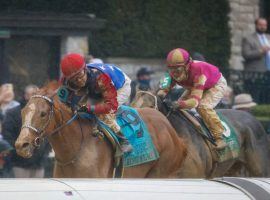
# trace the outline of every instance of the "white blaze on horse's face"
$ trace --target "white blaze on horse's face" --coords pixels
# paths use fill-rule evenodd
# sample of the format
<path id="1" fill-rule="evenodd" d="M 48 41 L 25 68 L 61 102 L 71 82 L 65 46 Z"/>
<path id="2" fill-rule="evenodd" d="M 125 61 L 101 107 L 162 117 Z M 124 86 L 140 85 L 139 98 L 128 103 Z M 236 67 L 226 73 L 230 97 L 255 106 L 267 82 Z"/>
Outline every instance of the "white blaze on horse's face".
<path id="1" fill-rule="evenodd" d="M 48 103 L 45 104 L 44 100 L 40 101 L 40 99 L 30 99 L 30 100 L 26 106 L 22 111 L 22 121 L 23 125 L 28 125 L 33 127 L 38 130 L 42 129 L 44 126 L 48 121 L 48 114 L 50 111 L 50 107 Z M 24 157 L 28 158 L 32 156 L 34 148 L 35 148 L 35 141 L 37 138 L 39 133 L 32 130 L 32 129 L 25 127 L 26 128 L 22 128 L 19 137 L 17 138 L 16 145 L 15 143 L 17 153 L 23 157 Z"/>
<path id="2" fill-rule="evenodd" d="M 21 156 L 26 158 L 30 158 L 31 157 L 33 153 L 34 147 L 32 144 L 32 142 L 35 138 L 36 136 L 33 134 L 31 135 L 30 129 L 26 128 L 23 128 L 20 133 L 19 136 L 16 141 L 15 145 L 17 153 Z M 26 106 L 22 111 L 22 117 L 23 124 L 27 124 L 30 125 L 32 124 L 32 120 L 34 116 L 36 109 L 36 105 L 33 103 L 31 103 L 27 105 Z M 25 114 L 24 116 L 23 114 L 24 112 Z"/>
<path id="3" fill-rule="evenodd" d="M 24 123 L 29 125 L 32 124 L 32 120 L 34 115 L 36 111 L 36 107 L 34 103 L 32 103 L 28 106 L 29 110 L 25 116 Z"/>

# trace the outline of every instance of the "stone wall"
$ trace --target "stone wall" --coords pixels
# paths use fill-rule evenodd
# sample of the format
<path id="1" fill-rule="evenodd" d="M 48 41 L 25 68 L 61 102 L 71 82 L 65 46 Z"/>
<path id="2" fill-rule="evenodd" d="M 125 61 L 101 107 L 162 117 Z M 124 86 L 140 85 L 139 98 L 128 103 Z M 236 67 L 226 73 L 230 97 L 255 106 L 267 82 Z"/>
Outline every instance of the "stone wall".
<path id="1" fill-rule="evenodd" d="M 88 55 L 88 37 L 86 36 L 74 36 L 70 35 L 70 36 L 63 37 L 62 35 L 61 40 L 61 57 L 65 56 L 64 55 L 72 52 L 73 53 L 78 53 L 84 55 Z"/>
<path id="2" fill-rule="evenodd" d="M 261 0 L 229 0 L 231 11 L 229 15 L 230 19 L 229 25 L 231 30 L 231 55 L 229 63 L 230 63 L 230 68 L 235 69 L 243 69 L 243 65 L 242 63 L 243 59 L 241 53 L 241 43 L 243 36 L 245 36 L 255 31 L 255 27 L 254 23 L 255 19 L 259 16 L 259 1 Z"/>

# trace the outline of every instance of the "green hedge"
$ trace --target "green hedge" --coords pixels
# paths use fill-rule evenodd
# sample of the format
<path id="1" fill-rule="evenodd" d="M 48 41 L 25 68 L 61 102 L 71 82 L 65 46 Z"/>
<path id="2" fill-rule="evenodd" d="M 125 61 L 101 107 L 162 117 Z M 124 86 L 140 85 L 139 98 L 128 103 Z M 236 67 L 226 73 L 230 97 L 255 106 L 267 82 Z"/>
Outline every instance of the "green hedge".
<path id="1" fill-rule="evenodd" d="M 177 0 L 173 1 L 161 0 L 149 1 L 139 0 L 135 1 L 115 0 L 110 0 L 104 9 L 96 12 L 97 16 L 103 18 L 107 19 L 107 25 L 105 29 L 93 35 L 90 40 L 90 48 L 94 54 L 102 57 L 111 56 L 144 57 L 148 58 L 153 57 L 165 58 L 168 51 L 177 47 L 182 47 L 187 49 L 191 52 L 198 51 L 205 55 L 208 61 L 222 67 L 228 66 L 228 61 L 230 53 L 230 37 L 228 25 L 228 16 L 229 8 L 227 0 L 203 0 L 199 1 L 195 0 Z"/>
<path id="2" fill-rule="evenodd" d="M 158 58 L 164 58 L 169 50 L 177 47 L 181 47 L 185 48 L 191 52 L 199 52 L 206 56 L 208 61 L 223 68 L 228 66 L 228 62 L 230 53 L 230 37 L 228 25 L 228 21 L 229 5 L 228 0 L 176 0 L 172 1 L 164 0 L 151 0 L 147 1 L 143 0 L 86 0 L 82 1 L 78 0 L 59 0 L 55 1 L 51 0 L 10 0 L 0 2 L 0 10 L 4 11 L 9 10 L 14 11 L 18 9 L 32 11 L 59 12 L 82 13 L 95 13 L 97 17 L 107 19 L 107 24 L 106 28 L 96 33 L 90 34 L 90 48 L 92 53 L 100 57 L 105 57 L 109 56 L 116 57 L 120 56 L 133 57 Z"/>
<path id="3" fill-rule="evenodd" d="M 265 129 L 268 133 L 269 135 L 270 133 L 270 104 L 267 104 L 263 105 L 258 105 L 252 108 L 251 112 L 262 124 Z"/>
<path id="4" fill-rule="evenodd" d="M 263 105 L 258 105 L 252 108 L 251 113 L 252 111 L 252 114 L 259 118 L 267 120 L 267 118 L 270 122 L 270 104 L 265 104 Z"/>

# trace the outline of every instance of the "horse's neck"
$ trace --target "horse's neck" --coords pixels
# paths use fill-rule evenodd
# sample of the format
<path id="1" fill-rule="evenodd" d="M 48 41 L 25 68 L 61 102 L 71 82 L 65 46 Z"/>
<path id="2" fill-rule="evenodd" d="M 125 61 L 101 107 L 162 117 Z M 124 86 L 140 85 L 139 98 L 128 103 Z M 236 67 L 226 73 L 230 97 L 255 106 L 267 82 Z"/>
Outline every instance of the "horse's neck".
<path id="1" fill-rule="evenodd" d="M 109 144 L 103 140 L 101 141 L 98 137 L 93 137 L 91 133 L 92 129 L 89 122 L 85 120 L 76 119 L 70 124 L 63 128 L 57 133 L 50 137 L 49 140 L 55 152 L 55 156 L 58 161 L 58 164 L 66 164 L 72 161 L 76 164 L 71 165 L 67 168 L 72 168 L 72 177 L 110 177 L 112 164 L 112 150 Z M 62 120 L 65 122 L 71 118 L 71 115 L 67 115 L 61 120 L 56 118 L 56 126 L 60 126 Z M 64 173 L 63 177 L 70 177 L 65 174 Z M 71 174 L 68 171 L 67 174 Z"/>
<path id="2" fill-rule="evenodd" d="M 77 121 L 78 120 L 74 120 L 71 124 L 67 125 L 64 127 L 59 131 L 53 135 L 49 137 L 49 140 L 55 153 L 57 159 L 62 162 L 65 162 L 72 159 L 80 150 L 81 143 L 82 143 L 85 136 L 83 129 Z M 60 126 L 62 122 L 56 120 L 56 127 Z M 62 119 L 65 123 L 67 121 L 66 117 Z"/>
<path id="3" fill-rule="evenodd" d="M 171 113 L 167 112 L 166 114 L 169 114 L 168 119 L 173 125 L 173 126 L 176 130 L 179 136 L 183 137 L 188 139 L 189 137 L 192 141 L 194 138 L 195 137 L 201 137 L 199 133 L 197 133 L 197 131 L 189 121 L 184 116 L 181 112 L 178 112 L 177 114 L 173 112 Z"/>

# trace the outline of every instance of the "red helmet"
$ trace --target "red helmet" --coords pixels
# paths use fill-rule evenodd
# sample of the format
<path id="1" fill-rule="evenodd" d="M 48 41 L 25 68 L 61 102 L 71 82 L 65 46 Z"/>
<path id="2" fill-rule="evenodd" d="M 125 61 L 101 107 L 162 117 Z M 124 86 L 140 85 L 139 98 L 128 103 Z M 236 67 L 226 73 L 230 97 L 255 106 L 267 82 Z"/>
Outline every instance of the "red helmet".
<path id="1" fill-rule="evenodd" d="M 75 75 L 83 69 L 85 68 L 85 61 L 84 57 L 79 54 L 74 53 L 70 53 L 70 54 L 65 55 L 61 61 L 61 70 L 65 78 L 69 78 Z"/>
<path id="2" fill-rule="evenodd" d="M 180 66 L 179 67 L 185 66 L 191 62 L 191 59 L 189 54 L 186 50 L 181 48 L 177 48 L 177 49 L 172 50 L 168 53 L 167 58 L 167 66 L 170 67 Z"/>

